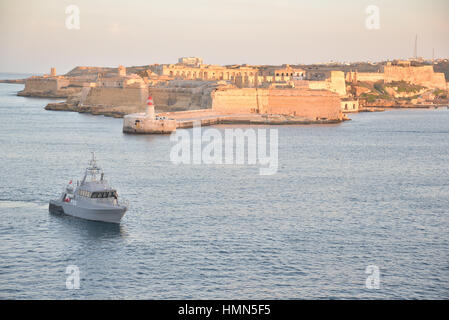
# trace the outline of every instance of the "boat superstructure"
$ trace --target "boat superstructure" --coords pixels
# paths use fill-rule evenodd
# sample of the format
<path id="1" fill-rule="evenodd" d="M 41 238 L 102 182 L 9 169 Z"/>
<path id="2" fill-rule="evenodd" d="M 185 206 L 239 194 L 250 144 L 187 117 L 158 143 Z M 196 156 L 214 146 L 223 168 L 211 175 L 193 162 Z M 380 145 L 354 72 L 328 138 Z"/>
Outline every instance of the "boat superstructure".
<path id="1" fill-rule="evenodd" d="M 70 182 L 64 189 L 60 196 L 57 200 L 50 200 L 49 205 L 49 211 L 57 213 L 61 213 L 89 220 L 108 222 L 115 223 L 119 223 L 126 211 L 128 206 L 125 202 L 118 200 L 118 194 L 116 190 L 112 188 L 104 178 L 104 173 L 98 165 L 94 153 L 92 153 L 92 157 L 86 170 L 82 182 L 78 181 L 75 186 Z"/>

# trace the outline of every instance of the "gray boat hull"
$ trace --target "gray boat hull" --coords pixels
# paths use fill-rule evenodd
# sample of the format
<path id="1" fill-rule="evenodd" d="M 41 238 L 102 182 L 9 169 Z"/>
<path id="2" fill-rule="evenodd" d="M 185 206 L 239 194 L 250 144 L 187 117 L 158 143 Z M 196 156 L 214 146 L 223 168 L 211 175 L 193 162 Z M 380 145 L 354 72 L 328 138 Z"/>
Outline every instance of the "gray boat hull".
<path id="1" fill-rule="evenodd" d="M 127 209 L 125 206 L 120 206 L 112 207 L 108 206 L 103 207 L 99 206 L 89 206 L 75 205 L 70 202 L 64 202 L 56 200 L 50 200 L 49 205 L 49 211 L 53 213 L 64 214 L 88 220 L 94 221 L 98 221 L 112 223 L 120 223 L 121 218 L 123 217 Z"/>

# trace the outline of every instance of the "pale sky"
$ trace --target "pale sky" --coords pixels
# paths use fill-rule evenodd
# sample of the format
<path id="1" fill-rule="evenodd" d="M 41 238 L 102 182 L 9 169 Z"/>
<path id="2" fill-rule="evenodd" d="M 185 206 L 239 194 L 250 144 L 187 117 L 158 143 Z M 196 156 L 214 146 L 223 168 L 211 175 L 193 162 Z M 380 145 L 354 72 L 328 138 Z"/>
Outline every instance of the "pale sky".
<path id="1" fill-rule="evenodd" d="M 180 56 L 201 56 L 207 64 L 279 64 L 314 63 L 331 61 L 377 61 L 396 58 L 407 58 L 413 55 L 415 34 L 418 34 L 418 55 L 431 59 L 433 47 L 436 57 L 449 58 L 449 0 L 338 0 L 158 0 L 97 0 L 0 0 L 0 72 L 26 72 L 39 73 L 48 72 L 51 66 L 56 67 L 58 74 L 67 72 L 76 66 L 92 66 L 143 65 L 155 63 L 175 63 Z M 66 28 L 66 9 L 67 5 L 77 5 L 80 11 L 80 30 L 70 30 Z M 380 28 L 372 30 L 366 28 L 365 23 L 368 15 L 365 11 L 368 5 L 378 5 Z"/>

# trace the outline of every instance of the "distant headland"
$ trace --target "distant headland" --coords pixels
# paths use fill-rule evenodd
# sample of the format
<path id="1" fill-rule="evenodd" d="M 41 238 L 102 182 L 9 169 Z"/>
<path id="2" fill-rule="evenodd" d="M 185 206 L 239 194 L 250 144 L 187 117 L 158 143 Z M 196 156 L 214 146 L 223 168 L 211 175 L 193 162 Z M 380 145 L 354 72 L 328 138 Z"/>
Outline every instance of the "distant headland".
<path id="1" fill-rule="evenodd" d="M 11 83 L 25 83 L 25 88 L 17 95 L 38 97 L 67 98 L 64 103 L 49 103 L 45 109 L 82 112 L 117 117 L 145 111 L 147 96 L 153 96 L 156 114 L 175 119 L 193 118 L 202 114 L 222 115 L 216 119 L 238 116 L 241 121 L 269 123 L 331 123 L 344 121 L 348 112 L 379 111 L 385 108 L 431 107 L 448 104 L 449 59 L 425 60 L 420 58 L 372 63 L 363 62 L 348 64 L 333 63 L 309 65 L 228 65 L 224 66 L 205 64 L 200 57 L 182 57 L 174 64 L 154 64 L 150 65 L 112 68 L 98 67 L 77 67 L 63 75 L 58 75 L 53 67 L 49 74 L 22 79 L 1 81 Z"/>

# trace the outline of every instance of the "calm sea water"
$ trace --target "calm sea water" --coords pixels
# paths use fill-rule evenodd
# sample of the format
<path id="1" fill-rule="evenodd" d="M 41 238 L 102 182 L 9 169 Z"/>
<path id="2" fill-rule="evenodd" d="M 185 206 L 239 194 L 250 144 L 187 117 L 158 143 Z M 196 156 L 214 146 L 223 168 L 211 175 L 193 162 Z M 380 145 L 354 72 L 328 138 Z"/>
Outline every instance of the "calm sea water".
<path id="1" fill-rule="evenodd" d="M 173 165 L 168 157 L 172 146 L 168 136 L 136 136 L 122 134 L 122 120 L 76 113 L 44 111 L 43 107 L 50 100 L 15 96 L 22 85 L 0 84 L 0 298 L 63 299 L 158 299 L 279 298 L 286 299 L 319 298 L 379 298 L 384 299 L 449 298 L 449 110 L 405 110 L 351 115 L 352 121 L 337 125 L 319 126 L 279 126 L 279 171 L 273 176 L 259 176 L 258 166 L 241 166 Z M 111 183 L 132 204 L 119 226 L 48 214 L 47 200 L 55 197 L 70 179 L 80 179 L 93 148 Z M 69 264 L 79 266 L 81 279 L 79 290 L 66 290 L 66 268 Z M 367 289 L 365 269 L 369 264 L 380 267 L 380 289 Z"/>

